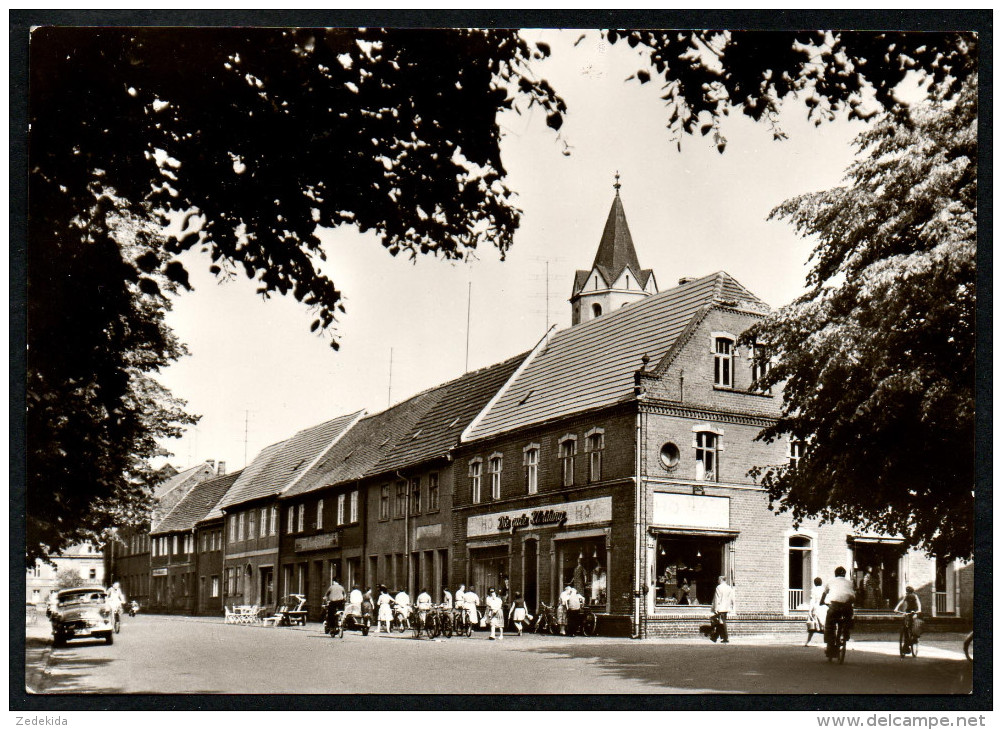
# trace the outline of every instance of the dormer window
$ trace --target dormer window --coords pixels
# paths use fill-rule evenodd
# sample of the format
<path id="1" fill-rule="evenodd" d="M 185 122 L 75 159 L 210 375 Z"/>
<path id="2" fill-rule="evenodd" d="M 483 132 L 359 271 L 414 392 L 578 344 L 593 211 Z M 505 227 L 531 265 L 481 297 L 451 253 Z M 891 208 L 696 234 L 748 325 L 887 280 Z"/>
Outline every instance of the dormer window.
<path id="1" fill-rule="evenodd" d="M 733 361 L 735 337 L 724 333 L 715 333 L 712 335 L 713 341 L 714 375 L 714 386 L 723 387 L 729 388 L 733 387 Z"/>

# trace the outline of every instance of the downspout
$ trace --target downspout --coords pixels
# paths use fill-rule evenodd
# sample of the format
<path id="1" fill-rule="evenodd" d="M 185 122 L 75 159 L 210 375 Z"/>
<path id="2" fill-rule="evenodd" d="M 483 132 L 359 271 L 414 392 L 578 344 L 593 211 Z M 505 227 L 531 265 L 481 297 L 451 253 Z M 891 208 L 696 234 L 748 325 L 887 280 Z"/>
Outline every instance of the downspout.
<path id="1" fill-rule="evenodd" d="M 361 550 L 362 572 L 365 578 L 362 582 L 363 587 L 371 587 L 374 582 L 374 576 L 368 576 L 369 563 L 370 563 L 367 552 L 368 514 L 368 492 L 362 493 L 361 480 L 356 480 L 356 488 L 359 494 L 359 519 L 362 531 L 361 542 Z"/>
<path id="2" fill-rule="evenodd" d="M 645 548 L 641 510 L 641 503 L 644 496 L 644 488 L 642 478 L 642 432 L 643 428 L 642 413 L 644 390 L 641 384 L 642 373 L 646 370 L 648 359 L 645 353 L 642 368 L 634 373 L 634 390 L 637 406 L 634 449 L 635 457 L 634 469 L 635 473 L 635 512 L 634 521 L 635 543 L 634 550 L 633 625 L 631 638 L 637 639 L 642 638 L 641 601 L 645 599 L 641 591 L 642 552 Z"/>
<path id="3" fill-rule="evenodd" d="M 405 589 L 410 592 L 410 553 L 409 527 L 410 499 L 410 490 L 407 478 L 398 470 L 395 473 L 398 478 L 404 481 L 405 489 L 405 551 L 404 555 L 405 561 Z"/>

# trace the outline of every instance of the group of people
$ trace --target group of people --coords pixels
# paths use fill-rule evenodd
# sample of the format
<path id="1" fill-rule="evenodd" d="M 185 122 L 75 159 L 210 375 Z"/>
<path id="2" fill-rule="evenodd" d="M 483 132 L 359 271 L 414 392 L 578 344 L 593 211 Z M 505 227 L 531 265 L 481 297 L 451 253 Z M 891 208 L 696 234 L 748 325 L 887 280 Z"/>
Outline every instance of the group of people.
<path id="1" fill-rule="evenodd" d="M 820 577 L 816 577 L 811 592 L 807 625 L 808 635 L 805 646 L 809 645 L 814 633 L 824 633 L 826 648 L 826 656 L 831 656 L 836 649 L 833 645 L 833 633 L 835 625 L 839 620 L 847 621 L 851 627 L 854 605 L 857 599 L 855 585 L 846 576 L 846 569 L 840 566 L 835 569 L 834 578 L 825 585 Z M 894 609 L 895 613 L 902 614 L 909 627 L 913 627 L 915 619 L 921 614 L 921 601 L 912 586 L 907 586 L 904 595 Z"/>
<path id="2" fill-rule="evenodd" d="M 326 605 L 326 622 L 331 626 L 337 613 L 345 611 L 347 604 L 350 611 L 356 615 L 375 623 L 377 635 L 384 626 L 386 632 L 390 633 L 395 613 L 399 616 L 405 627 L 411 627 L 412 616 L 423 623 L 435 605 L 428 591 L 422 587 L 413 604 L 406 590 L 390 590 L 381 584 L 375 591 L 369 587 L 363 592 L 359 586 L 353 586 L 349 593 L 335 578 L 323 597 Z M 461 584 L 454 595 L 447 590 L 443 590 L 442 610 L 450 612 L 457 623 L 464 620 L 473 625 L 481 625 L 490 629 L 489 640 L 503 639 L 506 618 L 511 621 L 518 635 L 522 634 L 525 625 L 532 617 L 520 592 L 516 592 L 505 617 L 505 603 L 494 587 L 490 588 L 484 602 L 484 612 L 480 614 L 481 599 L 473 585 Z"/>

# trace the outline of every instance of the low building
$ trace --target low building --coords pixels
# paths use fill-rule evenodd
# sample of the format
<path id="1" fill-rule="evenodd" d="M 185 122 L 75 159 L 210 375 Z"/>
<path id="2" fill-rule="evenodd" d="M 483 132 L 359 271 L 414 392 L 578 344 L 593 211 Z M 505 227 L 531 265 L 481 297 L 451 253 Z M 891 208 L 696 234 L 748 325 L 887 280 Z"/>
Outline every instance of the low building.
<path id="1" fill-rule="evenodd" d="M 82 543 L 68 548 L 58 555 L 52 557 L 52 563 L 36 560 L 35 565 L 26 571 L 26 603 L 40 605 L 46 602 L 51 592 L 58 589 L 64 581 L 76 581 L 76 584 L 95 584 L 104 585 L 105 576 L 103 552 L 90 543 Z"/>
<path id="2" fill-rule="evenodd" d="M 151 564 L 153 576 L 162 590 L 158 590 L 147 610 L 186 614 L 193 614 L 209 610 L 213 601 L 221 601 L 221 530 L 198 532 L 197 526 L 216 505 L 238 478 L 241 472 L 205 480 L 195 485 L 160 522 L 150 536 L 156 551 Z"/>

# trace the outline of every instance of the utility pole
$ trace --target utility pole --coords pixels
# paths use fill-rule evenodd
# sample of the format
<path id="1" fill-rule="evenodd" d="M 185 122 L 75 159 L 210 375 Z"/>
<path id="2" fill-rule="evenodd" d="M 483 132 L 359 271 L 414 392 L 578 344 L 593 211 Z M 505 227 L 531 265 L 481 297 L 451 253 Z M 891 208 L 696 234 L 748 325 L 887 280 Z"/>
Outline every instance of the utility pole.
<path id="1" fill-rule="evenodd" d="M 388 388 L 388 396 L 387 407 L 389 408 L 392 403 L 392 378 L 393 356 L 393 349 L 391 346 L 389 357 L 389 365 Z"/>

